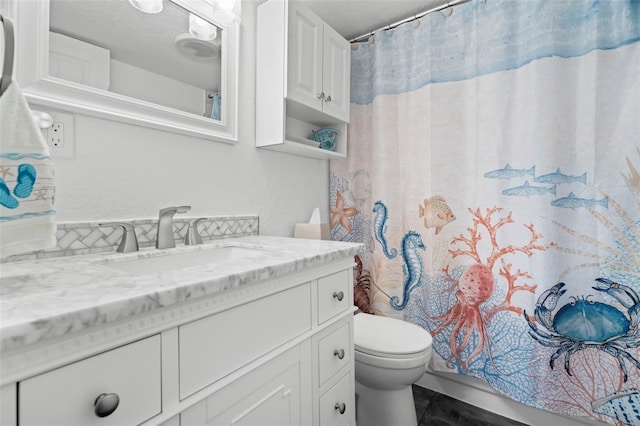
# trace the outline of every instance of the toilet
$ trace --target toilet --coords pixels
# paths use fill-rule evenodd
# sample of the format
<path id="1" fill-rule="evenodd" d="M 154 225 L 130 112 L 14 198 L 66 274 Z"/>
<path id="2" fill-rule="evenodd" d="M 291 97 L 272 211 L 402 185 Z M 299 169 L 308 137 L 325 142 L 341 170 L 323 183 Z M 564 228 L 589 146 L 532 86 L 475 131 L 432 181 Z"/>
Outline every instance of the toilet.
<path id="1" fill-rule="evenodd" d="M 432 354 L 432 337 L 428 332 L 416 325 L 397 319 L 363 313 L 355 314 L 354 323 L 356 414 L 357 426 L 417 426 L 417 421 L 411 385 L 423 376 Z"/>

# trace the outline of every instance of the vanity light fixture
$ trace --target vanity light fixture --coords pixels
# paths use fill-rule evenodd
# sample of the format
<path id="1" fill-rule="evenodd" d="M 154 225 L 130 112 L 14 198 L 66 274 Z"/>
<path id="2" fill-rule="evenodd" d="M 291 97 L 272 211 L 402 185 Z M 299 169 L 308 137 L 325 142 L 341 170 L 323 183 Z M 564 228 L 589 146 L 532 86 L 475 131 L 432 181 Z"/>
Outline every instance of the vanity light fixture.
<path id="1" fill-rule="evenodd" d="M 239 23 L 241 18 L 241 0 L 213 0 L 212 13 L 213 18 L 222 25 L 229 26 Z"/>
<path id="2" fill-rule="evenodd" d="M 192 36 L 198 39 L 207 41 L 214 40 L 217 36 L 217 27 L 216 27 L 205 20 L 191 13 L 190 12 L 189 19 L 189 31 Z"/>
<path id="3" fill-rule="evenodd" d="M 163 0 L 129 0 L 130 4 L 139 10 L 146 13 L 155 14 L 161 12 L 163 9 Z"/>

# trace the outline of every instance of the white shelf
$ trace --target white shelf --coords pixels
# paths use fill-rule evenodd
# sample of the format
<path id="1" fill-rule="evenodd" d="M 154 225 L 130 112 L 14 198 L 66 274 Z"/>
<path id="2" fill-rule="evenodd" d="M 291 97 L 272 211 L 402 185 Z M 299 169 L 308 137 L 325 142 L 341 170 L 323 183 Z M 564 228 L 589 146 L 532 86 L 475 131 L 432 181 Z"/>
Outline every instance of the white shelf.
<path id="1" fill-rule="evenodd" d="M 286 153 L 318 159 L 327 160 L 345 158 L 347 154 L 342 154 L 334 151 L 330 151 L 319 148 L 315 148 L 304 144 L 286 139 L 283 143 L 265 146 L 261 147 L 268 149 Z"/>

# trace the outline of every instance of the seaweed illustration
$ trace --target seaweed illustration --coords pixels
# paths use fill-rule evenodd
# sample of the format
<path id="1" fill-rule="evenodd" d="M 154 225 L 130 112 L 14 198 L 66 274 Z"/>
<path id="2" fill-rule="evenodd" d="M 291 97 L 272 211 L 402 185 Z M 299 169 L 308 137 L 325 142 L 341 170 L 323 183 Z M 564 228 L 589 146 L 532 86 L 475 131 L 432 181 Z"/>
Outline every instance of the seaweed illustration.
<path id="1" fill-rule="evenodd" d="M 556 226 L 580 242 L 580 248 L 573 248 L 551 242 L 550 246 L 561 252 L 577 255 L 589 259 L 588 261 L 569 267 L 560 276 L 560 280 L 571 272 L 581 269 L 596 268 L 603 270 L 610 279 L 625 282 L 634 282 L 639 284 L 640 274 L 640 223 L 637 212 L 632 213 L 609 195 L 609 205 L 613 208 L 621 223 L 614 223 L 613 219 L 592 208 L 585 208 L 611 237 L 608 242 L 603 238 L 604 234 L 600 232 L 594 237 L 580 232 L 555 220 L 551 220 Z M 629 170 L 629 174 L 621 173 L 624 180 L 629 190 L 636 200 L 638 209 L 640 209 L 640 175 L 628 157 L 626 159 Z M 636 148 L 637 153 L 640 158 L 640 149 Z"/>

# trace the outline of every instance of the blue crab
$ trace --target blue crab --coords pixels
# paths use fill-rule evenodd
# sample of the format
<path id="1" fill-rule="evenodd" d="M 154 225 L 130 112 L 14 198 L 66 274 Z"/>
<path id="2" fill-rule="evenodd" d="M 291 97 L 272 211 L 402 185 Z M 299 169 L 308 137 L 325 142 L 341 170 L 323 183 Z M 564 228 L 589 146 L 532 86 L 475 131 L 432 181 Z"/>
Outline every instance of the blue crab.
<path id="1" fill-rule="evenodd" d="M 534 313 L 535 321 L 524 311 L 524 316 L 530 328 L 529 334 L 543 346 L 559 348 L 550 358 L 550 366 L 553 370 L 555 361 L 565 353 L 564 366 L 566 371 L 571 377 L 570 364 L 570 355 L 587 348 L 597 348 L 616 358 L 623 373 L 625 383 L 629 377 L 624 359 L 629 360 L 640 370 L 640 362 L 626 350 L 640 346 L 640 296 L 631 288 L 604 278 L 597 278 L 593 289 L 606 293 L 614 297 L 627 310 L 625 312 L 609 304 L 592 301 L 587 298 L 573 298 L 554 313 L 560 297 L 566 292 L 564 283 L 559 283 L 543 293 L 538 299 Z"/>

